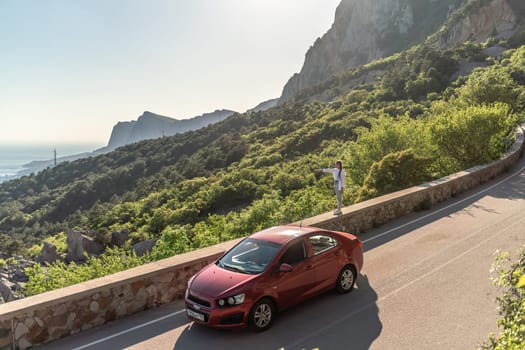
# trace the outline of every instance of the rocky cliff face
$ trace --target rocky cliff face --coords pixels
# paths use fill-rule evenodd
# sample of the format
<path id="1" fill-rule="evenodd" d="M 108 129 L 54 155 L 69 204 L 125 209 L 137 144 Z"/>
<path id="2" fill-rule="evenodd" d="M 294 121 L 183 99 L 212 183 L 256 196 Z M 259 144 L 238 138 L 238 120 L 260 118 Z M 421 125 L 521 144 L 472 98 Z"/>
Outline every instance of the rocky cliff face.
<path id="1" fill-rule="evenodd" d="M 484 40 L 495 32 L 503 37 L 510 35 L 515 28 L 518 20 L 517 12 L 524 12 L 523 0 L 476 0 L 472 1 L 460 0 L 342 0 L 336 11 L 334 23 L 328 32 L 316 41 L 306 54 L 305 61 L 300 73 L 293 75 L 284 87 L 279 103 L 284 102 L 301 90 L 316 85 L 334 75 L 379 58 L 385 57 L 422 42 L 435 33 L 432 37 L 433 43 L 442 46 L 448 46 L 463 42 L 474 35 L 474 39 Z M 442 25 L 447 23 L 446 30 Z"/>
<path id="2" fill-rule="evenodd" d="M 151 139 L 166 136 L 170 136 L 192 130 L 195 130 L 223 120 L 236 112 L 228 110 L 217 110 L 211 113 L 207 113 L 190 119 L 179 120 L 159 115 L 146 111 L 136 121 L 120 122 L 114 126 L 107 148 L 112 149 L 128 144 L 141 141 L 147 139 Z"/>
<path id="3" fill-rule="evenodd" d="M 437 45 L 441 47 L 450 47 L 469 40 L 481 42 L 492 36 L 499 38 L 508 38 L 513 34 L 520 20 L 523 4 L 515 0 L 487 0 L 483 1 L 472 2 L 452 15 L 439 32 L 429 38 L 429 42 Z"/>
<path id="4" fill-rule="evenodd" d="M 300 90 L 317 84 L 333 75 L 407 48 L 412 45 L 423 40 L 430 34 L 437 30 L 458 1 L 445 0 L 342 0 L 336 10 L 334 23 L 330 29 L 322 38 L 318 39 L 306 54 L 305 61 L 300 73 L 293 76 L 284 87 L 280 102 L 284 101 Z"/>

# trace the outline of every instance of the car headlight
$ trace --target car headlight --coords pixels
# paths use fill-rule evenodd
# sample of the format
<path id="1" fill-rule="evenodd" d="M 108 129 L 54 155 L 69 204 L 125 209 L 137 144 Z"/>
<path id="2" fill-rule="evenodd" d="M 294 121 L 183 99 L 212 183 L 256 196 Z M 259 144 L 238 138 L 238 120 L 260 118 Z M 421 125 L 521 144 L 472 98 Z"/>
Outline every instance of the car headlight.
<path id="1" fill-rule="evenodd" d="M 216 303 L 220 306 L 229 306 L 238 305 L 243 303 L 245 299 L 245 295 L 244 293 L 233 296 L 231 296 L 227 298 L 218 299 Z"/>

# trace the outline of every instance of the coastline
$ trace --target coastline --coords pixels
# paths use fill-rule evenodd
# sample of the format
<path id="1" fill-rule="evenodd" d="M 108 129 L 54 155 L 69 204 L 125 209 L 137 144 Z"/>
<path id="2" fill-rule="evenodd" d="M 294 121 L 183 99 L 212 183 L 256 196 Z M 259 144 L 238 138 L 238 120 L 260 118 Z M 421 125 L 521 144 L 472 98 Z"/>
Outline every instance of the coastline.
<path id="1" fill-rule="evenodd" d="M 34 173 L 36 173 L 54 164 L 54 152 L 56 149 L 57 155 L 57 163 L 67 161 L 71 161 L 92 155 L 102 148 L 99 144 L 90 144 L 82 143 L 80 144 L 0 144 L 0 183 Z"/>

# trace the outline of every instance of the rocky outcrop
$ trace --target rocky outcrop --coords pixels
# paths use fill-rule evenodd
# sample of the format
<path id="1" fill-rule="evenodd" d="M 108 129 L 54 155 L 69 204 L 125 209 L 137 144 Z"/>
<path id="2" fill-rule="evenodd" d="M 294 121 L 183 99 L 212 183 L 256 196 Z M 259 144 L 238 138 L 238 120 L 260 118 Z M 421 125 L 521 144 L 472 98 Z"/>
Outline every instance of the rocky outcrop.
<path id="1" fill-rule="evenodd" d="M 134 251 L 137 256 L 141 256 L 151 251 L 155 245 L 158 239 L 149 239 L 151 240 L 146 240 L 135 244 L 132 246 L 132 250 Z"/>
<path id="2" fill-rule="evenodd" d="M 72 230 L 68 230 L 66 239 L 67 247 L 68 252 L 66 256 L 67 260 L 76 262 L 85 260 L 85 255 L 91 256 L 92 255 L 98 255 L 104 252 L 105 248 L 103 244 L 97 241 L 93 238 L 84 233 L 77 231 Z"/>
<path id="3" fill-rule="evenodd" d="M 8 302 L 12 301 L 16 299 L 14 292 L 16 288 L 16 284 L 10 281 L 5 279 L 1 279 L 0 282 L 0 295 L 4 301 L 4 302 Z"/>
<path id="4" fill-rule="evenodd" d="M 41 251 L 39 255 L 35 260 L 40 263 L 52 263 L 58 260 L 61 258 L 57 251 L 57 249 L 55 245 L 51 243 L 44 241 L 42 250 Z"/>
<path id="5" fill-rule="evenodd" d="M 336 11 L 334 23 L 327 33 L 315 41 L 314 45 L 307 51 L 304 64 L 300 72 L 293 75 L 284 87 L 279 103 L 285 102 L 302 90 L 313 87 L 328 79 L 345 71 L 379 58 L 385 57 L 427 40 L 431 44 L 443 47 L 449 47 L 470 39 L 484 42 L 489 36 L 508 37 L 515 31 L 517 23 L 525 16 L 525 7 L 522 0 L 478 0 L 472 1 L 446 0 L 342 0 Z"/>
<path id="6" fill-rule="evenodd" d="M 34 265 L 34 262 L 26 260 L 19 256 L 14 256 L 10 258 L 8 263 L 4 267 L 0 268 L 0 304 L 18 299 L 23 297 L 22 288 L 23 283 L 28 282 L 28 277 L 23 270 Z"/>
<path id="7" fill-rule="evenodd" d="M 429 39 L 430 43 L 443 47 L 451 47 L 469 40 L 481 42 L 492 36 L 498 38 L 508 38 L 513 34 L 519 21 L 518 7 L 512 6 L 512 0 L 486 0 L 472 2 L 452 15 L 442 29 Z"/>
<path id="8" fill-rule="evenodd" d="M 104 252 L 105 248 L 104 244 L 98 241 L 94 238 L 84 235 L 82 235 L 82 242 L 84 250 L 88 255 L 89 256 L 102 254 Z"/>
<path id="9" fill-rule="evenodd" d="M 79 261 L 84 259 L 84 250 L 82 244 L 82 240 L 80 232 L 71 230 L 68 230 L 67 235 L 66 244 L 67 242 L 67 250 L 68 252 L 66 257 L 70 261 Z"/>
<path id="10" fill-rule="evenodd" d="M 113 231 L 111 235 L 111 245 L 114 246 L 120 247 L 124 245 L 125 243 L 129 238 L 129 231 L 125 229 L 124 230 L 118 231 Z"/>
<path id="11" fill-rule="evenodd" d="M 200 116 L 188 119 L 179 120 L 145 111 L 136 121 L 120 122 L 114 126 L 107 148 L 112 149 L 128 144 L 137 142 L 148 139 L 152 139 L 166 136 L 170 136 L 188 131 L 195 130 L 221 121 L 236 112 L 229 110 L 217 110 L 211 113 L 206 113 Z"/>

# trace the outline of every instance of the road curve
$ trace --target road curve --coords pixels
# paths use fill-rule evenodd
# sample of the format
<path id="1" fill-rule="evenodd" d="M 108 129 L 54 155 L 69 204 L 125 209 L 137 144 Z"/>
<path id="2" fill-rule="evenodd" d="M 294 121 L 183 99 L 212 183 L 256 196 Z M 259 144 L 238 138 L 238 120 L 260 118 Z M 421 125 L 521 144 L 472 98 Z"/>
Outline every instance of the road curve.
<path id="1" fill-rule="evenodd" d="M 412 214 L 361 236 L 365 250 L 365 265 L 357 283 L 357 289 L 345 296 L 329 292 L 280 315 L 273 327 L 266 332 L 256 334 L 246 330 L 236 331 L 219 331 L 197 326 L 187 320 L 180 301 L 122 319 L 101 327 L 44 345 L 38 349 L 181 349 L 185 350 L 219 349 L 323 349 L 473 349 L 486 338 L 489 332 L 496 332 L 497 307 L 495 300 L 498 292 L 490 281 L 490 268 L 497 251 L 509 251 L 514 258 L 525 242 L 525 157 L 507 173 L 485 185 L 425 211 Z"/>

